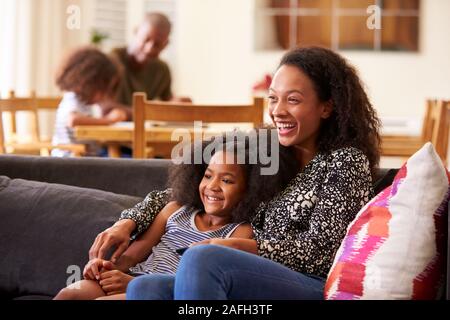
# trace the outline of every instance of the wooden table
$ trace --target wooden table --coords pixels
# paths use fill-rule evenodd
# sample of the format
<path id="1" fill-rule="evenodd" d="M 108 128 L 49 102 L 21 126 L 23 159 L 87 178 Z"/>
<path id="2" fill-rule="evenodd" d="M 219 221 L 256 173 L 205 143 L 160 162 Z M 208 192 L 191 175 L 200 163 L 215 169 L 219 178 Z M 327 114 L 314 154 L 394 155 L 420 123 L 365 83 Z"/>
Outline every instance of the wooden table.
<path id="1" fill-rule="evenodd" d="M 161 156 L 165 158 L 170 158 L 172 148 L 181 141 L 172 141 L 172 135 L 176 129 L 180 129 L 187 130 L 191 135 L 193 141 L 195 133 L 202 137 L 207 138 L 221 134 L 223 132 L 232 130 L 236 128 L 243 130 L 251 129 L 253 125 L 247 124 L 236 124 L 232 123 L 224 124 L 209 124 L 201 128 L 196 128 L 197 134 L 193 126 L 189 126 L 183 127 L 171 125 L 157 125 L 150 123 L 146 125 L 146 140 L 148 144 L 156 150 L 157 156 Z M 98 126 L 76 126 L 74 129 L 74 134 L 77 140 L 92 140 L 104 144 L 108 147 L 108 152 L 109 156 L 115 158 L 120 157 L 120 146 L 127 145 L 131 146 L 133 139 L 133 133 L 134 127 L 132 122 L 122 122 L 114 125 Z"/>
<path id="2" fill-rule="evenodd" d="M 76 126 L 74 131 L 75 137 L 79 140 L 92 140 L 105 144 L 108 148 L 109 157 L 120 157 L 120 146 L 125 145 L 131 146 L 133 139 L 133 122 L 123 122 L 115 125 L 103 126 Z M 194 130 L 193 126 L 187 127 L 182 127 L 147 124 L 146 129 L 146 142 L 157 151 L 157 155 L 166 158 L 170 158 L 171 151 L 174 146 L 180 142 L 172 140 L 172 134 L 175 129 L 182 129 L 189 130 L 192 140 L 194 137 Z M 403 132 L 390 129 L 384 131 L 382 138 L 382 155 L 389 156 L 394 149 L 398 155 L 398 150 L 402 148 L 402 143 L 398 143 L 401 138 Z M 230 123 L 232 124 L 209 124 L 205 127 L 201 131 L 205 138 L 211 137 L 220 134 L 225 131 L 229 131 L 238 128 L 244 130 L 250 129 L 252 125 Z M 410 155 L 417 150 L 411 150 L 411 143 L 405 145 L 404 149 L 405 157 Z M 418 150 L 423 144 L 421 141 L 412 147 Z M 404 137 L 404 139 L 410 139 L 410 137 Z"/>

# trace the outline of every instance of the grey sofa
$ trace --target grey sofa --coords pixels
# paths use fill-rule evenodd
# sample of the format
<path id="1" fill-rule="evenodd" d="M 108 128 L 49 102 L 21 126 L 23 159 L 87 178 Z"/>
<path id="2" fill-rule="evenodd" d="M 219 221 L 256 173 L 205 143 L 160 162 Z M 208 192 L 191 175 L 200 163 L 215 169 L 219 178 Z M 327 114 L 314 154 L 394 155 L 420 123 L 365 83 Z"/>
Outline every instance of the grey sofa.
<path id="1" fill-rule="evenodd" d="M 12 156 L 0 156 L 0 299 L 50 299 L 68 283 L 80 277 L 82 270 L 88 259 L 87 253 L 97 234 L 113 224 L 119 217 L 122 210 L 129 208 L 142 201 L 149 191 L 165 188 L 168 162 L 161 160 L 144 161 L 101 159 L 66 159 Z"/>
<path id="2" fill-rule="evenodd" d="M 168 160 L 136 160 L 88 158 L 68 159 L 17 156 L 0 156 L 0 299 L 50 299 L 67 284 L 79 279 L 83 268 L 88 259 L 88 251 L 97 234 L 113 224 L 118 218 L 122 210 L 133 206 L 140 201 L 152 190 L 161 190 L 166 187 Z M 380 170 L 379 176 L 374 185 L 376 193 L 391 184 L 397 170 Z M 447 280 L 447 293 L 449 284 Z"/>

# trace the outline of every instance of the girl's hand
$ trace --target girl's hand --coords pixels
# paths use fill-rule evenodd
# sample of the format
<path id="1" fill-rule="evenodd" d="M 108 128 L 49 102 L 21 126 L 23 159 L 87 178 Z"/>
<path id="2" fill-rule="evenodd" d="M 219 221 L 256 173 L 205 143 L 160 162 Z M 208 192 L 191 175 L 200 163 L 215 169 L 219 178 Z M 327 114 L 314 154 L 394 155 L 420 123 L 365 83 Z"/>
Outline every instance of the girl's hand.
<path id="1" fill-rule="evenodd" d="M 102 272 L 103 271 L 118 270 L 117 265 L 116 265 L 110 261 L 103 260 L 102 268 Z"/>
<path id="2" fill-rule="evenodd" d="M 118 270 L 114 270 L 110 271 L 105 271 L 101 273 L 100 278 L 99 284 L 103 290 L 108 296 L 125 293 L 128 284 L 133 278 L 133 277 Z"/>
<path id="3" fill-rule="evenodd" d="M 125 110 L 118 108 L 114 108 L 116 109 L 111 110 L 106 116 L 107 119 L 113 123 L 114 123 L 127 120 L 127 115 Z"/>
<path id="4" fill-rule="evenodd" d="M 105 260 L 96 258 L 94 258 L 89 261 L 86 265 L 83 272 L 83 275 L 86 280 L 98 280 L 100 275 L 100 270 L 102 270 Z"/>

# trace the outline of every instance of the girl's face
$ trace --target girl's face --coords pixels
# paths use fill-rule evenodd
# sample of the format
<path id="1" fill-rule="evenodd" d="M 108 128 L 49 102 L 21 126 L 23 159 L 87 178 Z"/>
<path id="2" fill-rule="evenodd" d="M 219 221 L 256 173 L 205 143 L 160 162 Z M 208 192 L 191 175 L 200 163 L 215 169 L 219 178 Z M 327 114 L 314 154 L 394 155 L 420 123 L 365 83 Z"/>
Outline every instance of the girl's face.
<path id="1" fill-rule="evenodd" d="M 272 120 L 278 131 L 279 140 L 282 145 L 288 147 L 293 146 L 310 149 L 315 149 L 317 145 L 317 140 L 322 119 L 328 118 L 331 114 L 332 110 L 332 106 L 331 102 L 320 102 L 312 81 L 306 74 L 294 66 L 284 65 L 277 72 L 274 77 L 269 93 L 269 113 Z"/>
<path id="2" fill-rule="evenodd" d="M 90 102 L 90 104 L 96 104 L 101 102 L 105 99 L 106 95 L 104 92 L 98 91 L 97 91 L 93 97 Z"/>
<path id="3" fill-rule="evenodd" d="M 232 209 L 236 206 L 243 196 L 246 188 L 246 179 L 244 170 L 242 166 L 238 164 L 234 164 L 234 154 L 225 152 L 217 152 L 213 156 L 202 180 L 199 186 L 199 191 L 201 199 L 207 214 L 224 217 L 231 214 Z"/>

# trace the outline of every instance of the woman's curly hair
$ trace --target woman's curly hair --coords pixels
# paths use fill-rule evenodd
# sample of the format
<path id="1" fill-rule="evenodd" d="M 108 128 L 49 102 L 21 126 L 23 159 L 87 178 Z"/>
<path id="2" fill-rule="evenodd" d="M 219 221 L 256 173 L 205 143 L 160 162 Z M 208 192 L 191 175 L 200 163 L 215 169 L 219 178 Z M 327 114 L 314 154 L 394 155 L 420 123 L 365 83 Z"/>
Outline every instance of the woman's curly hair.
<path id="1" fill-rule="evenodd" d="M 220 139 L 214 138 L 204 141 L 191 144 L 189 158 L 182 164 L 172 164 L 169 169 L 168 187 L 172 188 L 172 201 L 176 201 L 180 205 L 184 205 L 204 210 L 199 191 L 199 187 L 208 166 L 208 159 L 205 160 L 203 156 L 200 164 L 184 164 L 193 162 L 195 153 L 203 155 L 206 148 L 210 149 L 212 155 L 218 152 L 222 151 L 245 150 L 245 164 L 240 164 L 245 168 L 246 182 L 246 188 L 245 195 L 232 212 L 233 222 L 251 222 L 259 205 L 270 200 L 278 193 L 282 191 L 298 172 L 298 163 L 291 149 L 281 146 L 276 138 L 277 134 L 275 130 L 257 130 L 257 149 L 249 141 L 249 137 L 243 132 L 235 132 L 223 135 Z M 273 175 L 261 175 L 261 169 L 271 166 L 262 161 L 258 154 L 261 147 L 266 148 L 263 152 L 273 161 L 278 155 L 279 164 L 278 171 Z M 279 155 L 271 153 L 271 136 L 279 146 Z M 243 139 L 229 140 L 230 135 L 244 137 Z M 258 161 L 249 161 L 252 157 Z M 265 133 L 265 139 L 261 139 Z M 222 141 L 227 141 L 223 145 Z"/>
<path id="2" fill-rule="evenodd" d="M 328 49 L 317 47 L 307 47 L 290 50 L 281 60 L 280 67 L 284 65 L 294 66 L 306 74 L 313 82 L 320 101 L 324 102 L 332 100 L 333 111 L 330 117 L 323 121 L 319 134 L 318 147 L 320 152 L 328 152 L 345 147 L 354 147 L 362 151 L 368 158 L 373 176 L 379 163 L 380 155 L 380 138 L 379 129 L 381 123 L 366 93 L 356 70 L 340 55 Z"/>
<path id="3" fill-rule="evenodd" d="M 56 84 L 61 90 L 74 92 L 83 103 L 91 104 L 94 97 L 97 92 L 101 92 L 110 95 L 114 93 L 119 80 L 119 67 L 106 55 L 94 47 L 89 46 L 76 49 L 68 54 L 62 61 L 56 75 Z"/>

